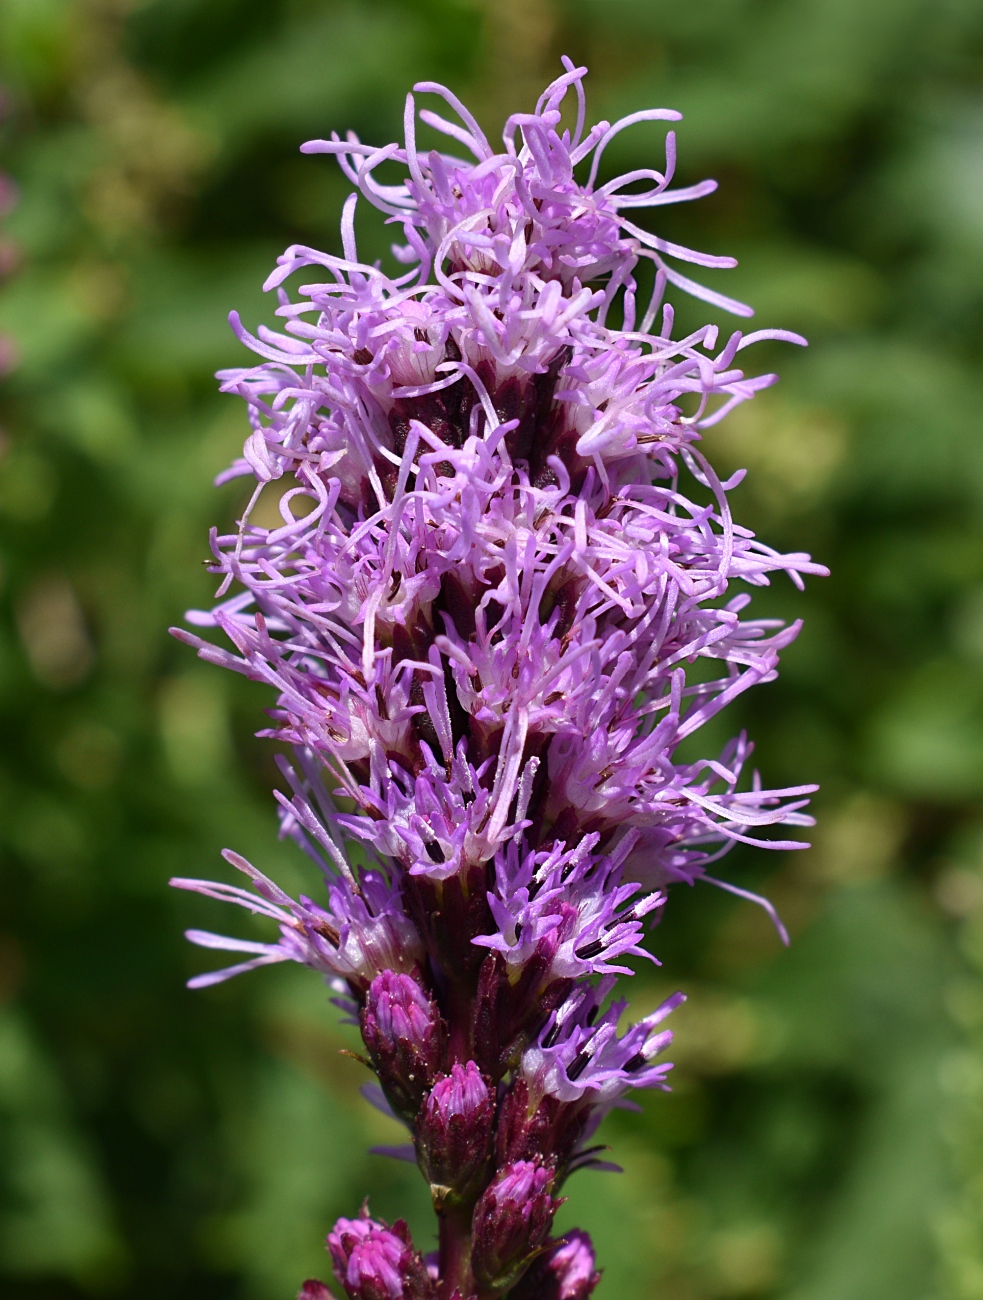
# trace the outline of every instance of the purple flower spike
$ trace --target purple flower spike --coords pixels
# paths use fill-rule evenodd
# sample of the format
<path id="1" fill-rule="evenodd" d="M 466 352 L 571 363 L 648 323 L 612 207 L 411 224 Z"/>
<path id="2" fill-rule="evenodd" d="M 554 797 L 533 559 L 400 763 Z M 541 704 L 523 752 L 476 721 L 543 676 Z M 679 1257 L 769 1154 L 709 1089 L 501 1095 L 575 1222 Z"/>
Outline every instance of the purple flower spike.
<path id="1" fill-rule="evenodd" d="M 439 1079 L 428 1096 L 418 1123 L 417 1146 L 422 1170 L 430 1182 L 435 1203 L 439 1208 L 467 1201 L 480 1186 L 490 1153 L 495 1110 L 487 1085 L 474 1061 L 468 1061 L 466 1065 L 454 1063 L 449 1074 Z"/>
<path id="2" fill-rule="evenodd" d="M 411 976 L 393 971 L 383 971 L 371 983 L 360 1017 L 361 1032 L 386 1096 L 396 1112 L 407 1118 L 415 1117 L 421 1103 L 432 1085 L 443 1060 L 445 1028 L 434 1000 Z"/>
<path id="3" fill-rule="evenodd" d="M 422 1257 L 413 1248 L 408 1229 L 403 1221 L 397 1221 L 391 1229 L 364 1214 L 358 1220 L 339 1219 L 326 1240 L 336 1274 L 350 1300 L 434 1300 L 433 1284 Z"/>
<path id="4" fill-rule="evenodd" d="M 536 1260 L 510 1295 L 509 1300 L 587 1300 L 599 1282 L 601 1274 L 596 1270 L 593 1242 L 586 1232 L 574 1230 Z"/>
<path id="5" fill-rule="evenodd" d="M 680 291 L 743 318 L 751 308 L 703 286 L 679 268 L 732 266 L 637 225 L 633 210 L 701 198 L 715 182 L 673 189 L 676 136 L 667 128 L 664 162 L 608 179 L 606 146 L 633 122 L 679 120 L 674 110 L 650 109 L 588 128 L 581 69 L 568 60 L 532 112 L 512 115 L 495 145 L 449 89 L 422 82 L 407 99 L 403 141 L 376 147 L 352 135 L 310 142 L 304 152 L 333 155 L 354 188 L 341 217 L 341 256 L 292 245 L 267 280 L 279 325 L 250 333 L 233 312 L 231 323 L 254 363 L 220 373 L 222 388 L 244 400 L 250 425 L 241 456 L 219 479 L 252 479 L 236 530 L 211 536 L 216 605 L 187 615 L 196 632 L 175 631 L 205 659 L 263 683 L 276 694 L 267 734 L 293 753 L 281 762 L 280 831 L 305 851 L 325 882 L 322 900 L 294 899 L 239 856 L 225 854 L 250 887 L 180 878 L 175 886 L 243 907 L 280 928 L 267 942 L 189 931 L 193 943 L 246 955 L 240 963 L 191 980 L 199 988 L 255 967 L 292 959 L 321 973 L 363 1036 L 380 1103 L 409 1129 L 414 1145 L 389 1150 L 419 1162 L 439 1219 L 439 1251 L 428 1269 L 402 1226 L 341 1219 L 328 1243 L 349 1300 L 492 1300 L 518 1285 L 514 1300 L 587 1300 L 599 1277 L 584 1233 L 547 1243 L 562 1180 L 599 1160 L 587 1140 L 630 1089 L 667 1089 L 667 1018 L 682 994 L 622 1031 L 614 984 L 642 962 L 676 885 L 704 881 L 764 905 L 787 938 L 770 904 L 709 871 L 737 843 L 801 849 L 811 785 L 763 789 L 745 735 L 698 759 L 692 737 L 745 690 L 776 677 L 780 656 L 800 630 L 753 612 L 750 593 L 784 574 L 796 585 L 826 570 L 802 553 L 778 554 L 733 519 L 729 495 L 744 474 L 721 481 L 704 452 L 706 432 L 777 378 L 744 369 L 745 350 L 760 339 L 805 343 L 785 330 L 719 333 L 715 324 L 678 337 L 670 295 Z M 360 261 L 354 232 L 359 196 L 402 231 L 395 271 Z M 254 505 L 279 490 L 279 521 L 271 528 L 252 521 Z M 418 121 L 439 133 L 444 147 L 419 151 Z M 649 262 L 652 290 L 641 300 L 638 268 Z"/>
<path id="6" fill-rule="evenodd" d="M 550 1195 L 554 1178 L 552 1169 L 533 1161 L 522 1161 L 504 1166 L 478 1202 L 474 1213 L 472 1262 L 475 1278 L 481 1287 L 494 1293 L 506 1291 L 513 1285 L 547 1237 L 554 1215 L 561 1202 Z"/>

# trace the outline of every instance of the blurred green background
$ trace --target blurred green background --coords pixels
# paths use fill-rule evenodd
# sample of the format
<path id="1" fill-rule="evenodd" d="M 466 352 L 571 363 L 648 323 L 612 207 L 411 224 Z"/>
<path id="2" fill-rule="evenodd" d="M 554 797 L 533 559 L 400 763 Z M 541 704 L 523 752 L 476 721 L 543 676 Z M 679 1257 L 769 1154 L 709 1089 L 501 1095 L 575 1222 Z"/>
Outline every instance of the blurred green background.
<path id="1" fill-rule="evenodd" d="M 13 1300 L 276 1300 L 328 1268 L 320 1243 L 332 1216 L 354 1212 L 367 1189 L 378 1214 L 406 1214 L 426 1247 L 427 1210 L 416 1171 L 365 1153 L 391 1131 L 356 1095 L 364 1077 L 314 975 L 280 968 L 192 996 L 182 982 L 204 962 L 180 937 L 186 923 L 248 931 L 249 921 L 165 888 L 167 875 L 221 873 L 218 850 L 229 843 L 296 888 L 307 870 L 275 837 L 271 746 L 253 739 L 267 693 L 198 663 L 164 631 L 210 592 L 203 566 L 208 525 L 234 518 L 243 487 L 210 485 L 243 440 L 243 408 L 216 395 L 212 371 L 242 359 L 224 319 L 234 305 L 250 324 L 266 311 L 259 287 L 280 248 L 295 239 L 337 249 L 336 222 L 347 187 L 331 160 L 300 157 L 300 141 L 350 126 L 379 144 L 396 136 L 404 91 L 419 77 L 443 79 L 475 106 L 487 127 L 532 104 L 564 52 L 588 64 L 594 118 L 657 104 L 681 108 L 681 181 L 718 176 L 719 194 L 660 216 L 666 234 L 742 261 L 716 284 L 756 303 L 759 322 L 807 332 L 811 350 L 759 349 L 758 367 L 779 366 L 784 381 L 707 437 L 711 458 L 752 469 L 734 508 L 774 546 L 810 550 L 834 572 L 803 595 L 781 584 L 762 605 L 807 623 L 778 683 L 758 689 L 729 720 L 752 729 L 767 782 L 822 781 L 815 849 L 803 855 L 733 855 L 729 876 L 774 897 L 795 936 L 785 953 L 760 912 L 706 887 L 678 895 L 653 943 L 666 966 L 635 981 L 639 1010 L 678 985 L 692 996 L 677 1018 L 675 1092 L 611 1120 L 605 1132 L 625 1175 L 578 1174 L 562 1219 L 593 1231 L 606 1272 L 599 1300 L 976 1300 L 983 1295 L 983 18 L 980 0 L 3 0 L 0 4 L 1 166 L 17 184 L 0 187 L 0 717 L 0 1292 Z M 647 160 L 661 137 L 648 125 L 620 136 L 605 158 L 612 171 Z M 384 256 L 389 234 L 362 211 L 362 251 Z"/>

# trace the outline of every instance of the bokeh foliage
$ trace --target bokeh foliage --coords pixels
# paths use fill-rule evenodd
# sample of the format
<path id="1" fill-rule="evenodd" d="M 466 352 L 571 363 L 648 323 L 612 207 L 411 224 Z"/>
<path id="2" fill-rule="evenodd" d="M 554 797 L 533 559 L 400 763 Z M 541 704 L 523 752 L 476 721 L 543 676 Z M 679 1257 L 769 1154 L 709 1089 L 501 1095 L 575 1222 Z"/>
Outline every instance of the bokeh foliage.
<path id="1" fill-rule="evenodd" d="M 213 875 L 228 843 L 296 887 L 307 871 L 275 837 L 270 746 L 252 739 L 267 695 L 194 662 L 163 630 L 210 593 L 202 562 L 209 523 L 234 519 L 242 488 L 209 486 L 243 439 L 243 410 L 215 394 L 211 372 L 241 356 L 224 322 L 232 305 L 250 322 L 266 311 L 258 288 L 279 249 L 294 240 L 332 247 L 345 184 L 331 162 L 297 155 L 300 140 L 350 126 L 380 143 L 397 133 L 403 92 L 416 78 L 441 78 L 476 105 L 486 126 L 531 103 L 566 51 L 591 66 L 592 111 L 606 118 L 656 103 L 680 107 L 683 182 L 716 174 L 723 189 L 698 206 L 665 212 L 667 235 L 742 258 L 721 286 L 756 303 L 759 321 L 806 331 L 813 347 L 761 355 L 784 380 L 708 437 L 711 457 L 752 471 L 737 495 L 737 512 L 776 546 L 812 550 L 834 573 L 802 595 L 779 586 L 763 604 L 807 624 L 777 683 L 759 689 L 729 722 L 752 729 L 767 782 L 822 781 L 816 848 L 801 856 L 733 855 L 730 876 L 775 898 L 795 936 L 785 953 L 760 913 L 705 886 L 676 898 L 654 944 L 665 966 L 635 981 L 638 1011 L 678 985 L 692 996 L 677 1018 L 676 1091 L 610 1120 L 607 1136 L 625 1175 L 578 1174 L 564 1216 L 593 1230 L 606 1271 L 601 1300 L 780 1297 L 784 1300 L 979 1300 L 983 1295 L 983 384 L 983 5 L 974 0 L 2 0 L 0 70 L 7 106 L 0 155 L 21 196 L 2 223 L 0 551 L 0 1286 L 15 1300 L 289 1298 L 303 1276 L 328 1272 L 319 1241 L 333 1215 L 352 1212 L 371 1188 L 375 1210 L 426 1230 L 426 1207 L 416 1172 L 365 1153 L 391 1131 L 357 1096 L 363 1075 L 314 975 L 278 969 L 193 996 L 181 984 L 203 959 L 179 937 L 184 924 L 233 925 L 212 906 L 165 890 L 168 874 Z M 618 138 L 607 165 L 639 165 L 658 137 L 648 126 Z M 363 251 L 385 256 L 387 232 L 362 212 Z"/>

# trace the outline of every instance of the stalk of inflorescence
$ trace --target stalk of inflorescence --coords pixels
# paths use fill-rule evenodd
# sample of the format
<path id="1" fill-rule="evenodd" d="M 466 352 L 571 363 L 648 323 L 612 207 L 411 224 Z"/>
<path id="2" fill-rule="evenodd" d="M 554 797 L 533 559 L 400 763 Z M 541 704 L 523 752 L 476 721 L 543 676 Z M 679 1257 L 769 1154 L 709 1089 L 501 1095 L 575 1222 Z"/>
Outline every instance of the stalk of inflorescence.
<path id="1" fill-rule="evenodd" d="M 676 138 L 667 131 L 664 163 L 601 182 L 604 151 L 627 125 L 680 117 L 660 108 L 587 129 L 582 69 L 567 61 L 532 113 L 512 115 L 496 148 L 450 90 L 424 82 L 414 92 L 442 101 L 441 113 L 407 98 L 404 142 L 374 148 L 352 136 L 309 142 L 304 152 L 333 154 L 355 189 L 342 214 L 342 257 L 295 245 L 284 253 L 265 287 L 277 294 L 281 330 L 233 328 L 259 362 L 220 374 L 223 389 L 244 398 L 251 428 L 242 456 L 222 477 L 247 476 L 254 486 L 236 533 L 211 536 L 219 603 L 188 621 L 227 642 L 176 629 L 206 659 L 273 687 L 277 700 L 266 735 L 282 743 L 281 830 L 315 861 L 326 895 L 294 899 L 233 851 L 224 855 L 246 883 L 175 880 L 176 886 L 236 904 L 280 926 L 275 942 L 189 931 L 193 943 L 245 955 L 238 964 L 190 980 L 199 988 L 256 967 L 292 959 L 318 971 L 363 1039 L 369 1098 L 405 1128 L 406 1142 L 388 1153 L 416 1162 L 429 1186 L 437 1223 L 435 1249 L 424 1255 L 401 1220 L 389 1226 L 364 1210 L 335 1224 L 326 1241 L 338 1285 L 355 1300 L 586 1300 L 600 1280 L 588 1234 L 553 1230 L 564 1181 L 581 1168 L 608 1167 L 595 1136 L 602 1119 L 635 1088 L 666 1089 L 667 1018 L 682 994 L 626 1028 L 615 982 L 651 956 L 643 940 L 663 915 L 669 886 L 705 881 L 762 904 L 770 904 L 709 871 L 737 842 L 789 850 L 805 846 L 781 830 L 812 824 L 804 809 L 811 785 L 770 791 L 744 773 L 751 746 L 742 734 L 716 756 L 684 761 L 678 746 L 746 689 L 776 676 L 779 654 L 799 630 L 749 613 L 751 588 L 826 571 L 803 554 L 779 555 L 733 521 L 727 496 L 743 475 L 722 482 L 699 447 L 705 431 L 776 378 L 745 374 L 738 355 L 758 339 L 805 342 L 787 331 L 735 332 L 721 342 L 712 324 L 677 339 L 669 295 L 676 289 L 742 317 L 751 309 L 683 275 L 679 262 L 718 269 L 735 263 L 665 241 L 625 214 L 707 195 L 714 181 L 672 190 Z M 397 276 L 358 260 L 354 221 L 359 194 L 402 233 Z M 280 525 L 268 529 L 250 521 L 259 493 L 280 490 Z M 653 287 L 640 307 L 637 269 L 651 263 Z M 308 1280 L 304 1300 L 330 1296 L 325 1283 Z M 421 123 L 443 147 L 422 149 Z"/>

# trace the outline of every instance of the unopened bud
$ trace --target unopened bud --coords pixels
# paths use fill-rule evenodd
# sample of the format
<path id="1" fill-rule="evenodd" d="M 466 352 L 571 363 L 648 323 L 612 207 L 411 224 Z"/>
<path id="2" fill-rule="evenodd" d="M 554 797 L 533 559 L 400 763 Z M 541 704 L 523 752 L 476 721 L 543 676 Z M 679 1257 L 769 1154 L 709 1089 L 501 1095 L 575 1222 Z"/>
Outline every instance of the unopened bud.
<path id="1" fill-rule="evenodd" d="M 470 1061 L 464 1066 L 455 1062 L 450 1073 L 438 1079 L 426 1100 L 417 1128 L 417 1145 L 421 1166 L 432 1187 L 435 1199 L 440 1205 L 460 1202 L 475 1194 L 480 1186 L 490 1153 L 494 1115 L 494 1106 L 486 1083 L 474 1061 Z"/>
<path id="2" fill-rule="evenodd" d="M 298 1293 L 297 1300 L 334 1300 L 333 1294 L 324 1283 L 316 1279 L 307 1279 L 303 1284 Z"/>
<path id="3" fill-rule="evenodd" d="M 534 1261 L 510 1296 L 508 1300 L 588 1300 L 600 1280 L 600 1274 L 596 1269 L 593 1245 L 588 1234 L 575 1229 Z"/>
<path id="4" fill-rule="evenodd" d="M 395 1111 L 407 1119 L 415 1118 L 422 1102 L 432 1085 L 442 1062 L 445 1035 L 444 1026 L 434 1001 L 411 976 L 387 970 L 377 975 L 370 985 L 360 1019 L 362 1035 L 387 1098 Z"/>
<path id="5" fill-rule="evenodd" d="M 326 1240 L 336 1274 L 350 1300 L 434 1300 L 434 1287 L 425 1263 L 413 1246 L 408 1229 L 401 1219 L 390 1228 L 383 1223 L 372 1220 L 364 1214 L 356 1220 L 340 1218 Z"/>
<path id="6" fill-rule="evenodd" d="M 553 1170 L 537 1161 L 519 1161 L 503 1167 L 478 1201 L 473 1218 L 473 1242 L 472 1263 L 475 1277 L 482 1288 L 498 1293 L 506 1291 L 515 1284 L 548 1236 L 554 1215 L 561 1202 L 552 1197 Z"/>

